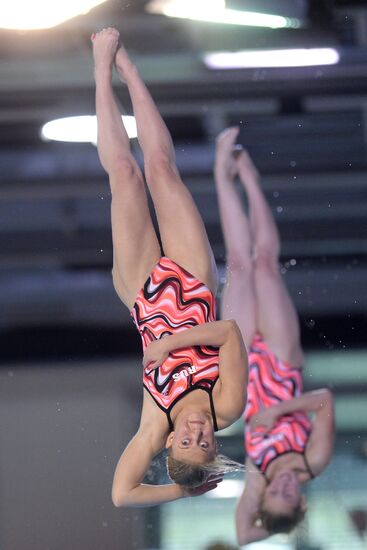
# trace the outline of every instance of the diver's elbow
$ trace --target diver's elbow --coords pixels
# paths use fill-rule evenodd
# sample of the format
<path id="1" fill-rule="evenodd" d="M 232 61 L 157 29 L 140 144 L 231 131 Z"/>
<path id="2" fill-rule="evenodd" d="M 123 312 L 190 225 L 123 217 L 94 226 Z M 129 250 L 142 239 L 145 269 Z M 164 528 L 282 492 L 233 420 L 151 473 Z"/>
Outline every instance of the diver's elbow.
<path id="1" fill-rule="evenodd" d="M 126 495 L 121 489 L 117 491 L 117 488 L 113 487 L 111 496 L 113 505 L 117 508 L 119 508 L 128 505 L 127 493 Z"/>

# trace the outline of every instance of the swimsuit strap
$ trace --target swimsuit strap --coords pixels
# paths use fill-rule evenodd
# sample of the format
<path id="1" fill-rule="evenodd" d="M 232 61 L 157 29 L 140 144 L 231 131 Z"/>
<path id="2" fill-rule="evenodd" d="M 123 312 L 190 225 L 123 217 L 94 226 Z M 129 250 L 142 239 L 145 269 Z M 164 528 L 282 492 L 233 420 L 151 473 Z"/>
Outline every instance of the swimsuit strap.
<path id="1" fill-rule="evenodd" d="M 216 415 L 215 410 L 213 397 L 212 393 L 214 385 L 208 392 L 209 394 L 209 398 L 211 411 L 213 422 L 214 432 L 218 431 L 218 427 Z"/>
<path id="2" fill-rule="evenodd" d="M 306 457 L 306 453 L 304 451 L 303 456 L 303 457 L 306 468 L 307 471 L 310 476 L 310 479 L 314 479 L 316 477 L 314 473 L 312 471 L 308 461 Z"/>

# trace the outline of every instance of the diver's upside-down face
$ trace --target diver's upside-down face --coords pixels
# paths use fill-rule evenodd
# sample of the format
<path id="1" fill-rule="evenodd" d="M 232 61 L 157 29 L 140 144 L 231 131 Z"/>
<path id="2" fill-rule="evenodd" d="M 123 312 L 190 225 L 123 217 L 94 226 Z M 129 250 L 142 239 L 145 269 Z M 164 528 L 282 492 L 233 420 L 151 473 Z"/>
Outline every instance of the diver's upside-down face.
<path id="1" fill-rule="evenodd" d="M 291 470 L 286 470 L 278 473 L 269 484 L 266 488 L 263 500 L 263 508 L 270 512 L 284 513 L 286 514 L 292 512 L 302 501 L 304 504 L 304 500 L 300 490 L 300 483 L 296 474 Z"/>
<path id="2" fill-rule="evenodd" d="M 209 462 L 213 460 L 217 453 L 217 447 L 212 423 L 210 418 L 203 413 L 197 412 L 188 414 L 175 424 L 174 431 L 169 434 L 166 444 L 166 448 L 171 448 L 172 455 L 175 459 L 193 463 L 201 464 Z"/>

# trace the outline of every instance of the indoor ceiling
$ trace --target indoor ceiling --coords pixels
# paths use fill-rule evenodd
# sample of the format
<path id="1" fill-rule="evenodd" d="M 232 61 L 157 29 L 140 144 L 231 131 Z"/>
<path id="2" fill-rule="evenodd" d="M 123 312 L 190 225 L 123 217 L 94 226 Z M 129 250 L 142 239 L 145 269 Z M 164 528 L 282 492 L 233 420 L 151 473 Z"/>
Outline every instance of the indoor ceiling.
<path id="1" fill-rule="evenodd" d="M 178 165 L 201 210 L 219 265 L 223 265 L 224 251 L 212 178 L 215 136 L 226 126 L 235 124 L 241 126 L 240 140 L 249 150 L 264 178 L 264 188 L 279 224 L 283 242 L 282 264 L 302 318 L 364 316 L 367 304 L 367 222 L 367 151 L 367 6 L 362 2 L 332 0 L 292 2 L 305 10 L 305 25 L 297 29 L 264 29 L 184 21 L 145 12 L 146 1 L 109 1 L 87 14 L 50 30 L 32 32 L 0 30 L 0 264 L 0 328 L 5 336 L 11 331 L 50 326 L 120 327 L 128 322 L 128 316 L 119 305 L 112 290 L 110 272 L 112 255 L 110 235 L 108 183 L 93 145 L 42 142 L 39 129 L 46 121 L 66 115 L 94 114 L 94 86 L 90 34 L 106 26 L 116 26 L 155 98 L 174 139 Z M 297 68 L 221 70 L 209 70 L 203 63 L 204 52 L 295 47 L 335 47 L 341 55 L 337 65 Z M 132 113 L 125 88 L 114 81 L 125 113 Z M 232 2 L 238 9 L 246 7 L 246 1 Z M 281 0 L 270 3 L 276 8 Z"/>

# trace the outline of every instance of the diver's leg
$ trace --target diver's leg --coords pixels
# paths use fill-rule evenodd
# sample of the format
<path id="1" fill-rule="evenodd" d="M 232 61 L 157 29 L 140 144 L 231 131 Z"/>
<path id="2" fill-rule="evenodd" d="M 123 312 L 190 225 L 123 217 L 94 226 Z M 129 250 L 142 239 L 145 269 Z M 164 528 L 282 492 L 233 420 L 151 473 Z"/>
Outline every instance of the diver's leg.
<path id="1" fill-rule="evenodd" d="M 238 128 L 229 128 L 220 134 L 217 139 L 215 167 L 215 179 L 220 217 L 226 250 L 226 283 L 223 291 L 221 305 L 221 315 L 223 319 L 235 319 L 240 328 L 245 344 L 249 346 L 256 332 L 257 324 L 257 299 L 254 278 L 252 255 L 252 238 L 250 224 L 234 185 L 234 179 L 236 175 L 236 166 L 232 153 L 234 143 L 238 133 Z"/>
<path id="2" fill-rule="evenodd" d="M 203 222 L 190 193 L 182 181 L 176 167 L 174 149 L 170 134 L 149 92 L 123 46 L 118 49 L 116 56 L 116 68 L 122 80 L 126 82 L 131 98 L 138 131 L 138 138 L 144 155 L 145 175 L 155 208 L 157 216 L 163 249 L 165 254 L 197 277 L 215 292 L 217 283 L 217 279 L 215 263 Z"/>
<path id="3" fill-rule="evenodd" d="M 280 243 L 278 231 L 270 209 L 267 203 L 259 184 L 259 176 L 247 152 L 243 151 L 237 160 L 238 172 L 246 191 L 249 203 L 250 221 L 255 244 L 254 276 L 258 309 L 257 313 L 258 327 L 264 339 L 275 354 L 282 360 L 296 367 L 301 366 L 303 359 L 300 341 L 300 332 L 297 314 L 279 270 L 278 260 L 280 249 Z"/>
<path id="4" fill-rule="evenodd" d="M 160 256 L 159 245 L 150 216 L 142 174 L 130 150 L 129 142 L 114 95 L 111 82 L 113 61 L 118 43 L 118 32 L 113 29 L 106 29 L 94 35 L 93 41 L 96 87 L 96 108 L 98 124 L 98 151 L 101 162 L 109 177 L 112 198 L 111 209 L 113 248 L 113 278 L 116 290 L 124 303 L 131 309 L 137 293 Z"/>

